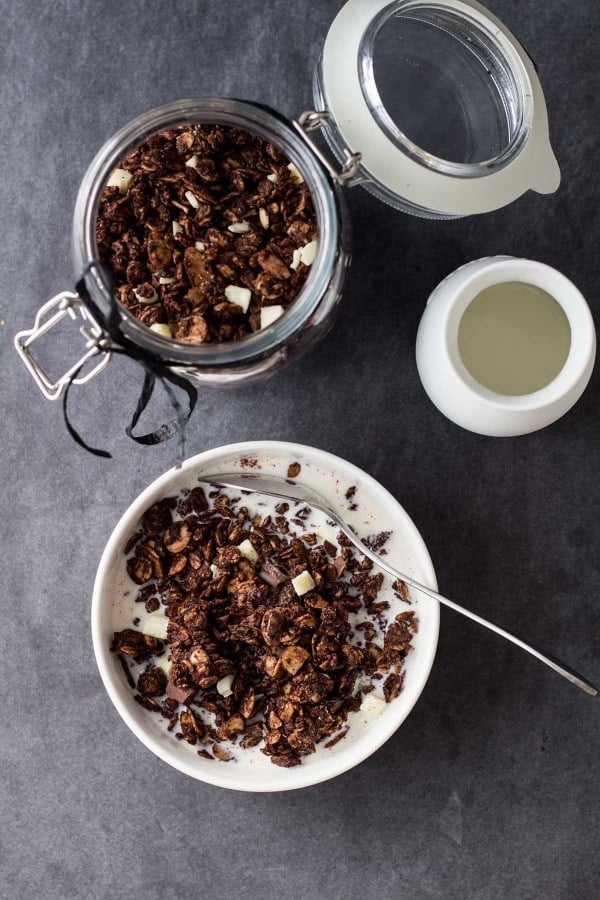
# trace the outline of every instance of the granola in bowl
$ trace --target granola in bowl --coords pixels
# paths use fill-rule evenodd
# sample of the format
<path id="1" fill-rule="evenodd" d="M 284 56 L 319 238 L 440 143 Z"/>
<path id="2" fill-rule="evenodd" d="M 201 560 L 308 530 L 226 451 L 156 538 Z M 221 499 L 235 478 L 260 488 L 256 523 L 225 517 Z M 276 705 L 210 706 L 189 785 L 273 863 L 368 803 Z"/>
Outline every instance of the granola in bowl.
<path id="1" fill-rule="evenodd" d="M 249 131 L 233 126 L 194 123 L 165 130 L 151 136 L 122 159 L 103 189 L 96 221 L 96 240 L 100 257 L 111 268 L 121 304 L 143 323 L 162 336 L 195 345 L 235 341 L 271 325 L 290 307 L 306 282 L 317 251 L 317 219 L 311 196 L 301 172 L 272 144 Z"/>
<path id="2" fill-rule="evenodd" d="M 92 617 L 95 654 L 104 683 L 119 713 L 142 742 L 164 761 L 196 779 L 237 790 L 272 791 L 295 789 L 336 776 L 369 756 L 398 729 L 421 693 L 435 654 L 439 621 L 438 605 L 423 597 L 407 597 L 402 587 L 369 568 L 322 515 L 293 504 L 277 511 L 267 498 L 236 492 L 221 493 L 202 484 L 202 474 L 250 469 L 285 477 L 295 472 L 297 481 L 315 489 L 337 506 L 357 533 L 420 580 L 436 586 L 430 560 L 417 530 L 397 502 L 375 480 L 345 461 L 313 448 L 274 442 L 248 442 L 203 453 L 161 477 L 134 502 L 116 528 L 104 552 L 95 584 Z"/>
<path id="3" fill-rule="evenodd" d="M 126 545 L 128 574 L 139 587 L 136 598 L 151 613 L 141 630 L 129 628 L 114 633 L 112 644 L 139 705 L 167 719 L 175 737 L 192 745 L 203 758 L 232 761 L 237 751 L 257 746 L 276 766 L 295 767 L 322 742 L 329 749 L 346 736 L 350 714 L 360 711 L 366 697 L 371 710 L 398 697 L 404 678 L 404 662 L 419 624 L 413 609 L 389 616 L 390 602 L 379 597 L 384 578 L 365 557 L 358 555 L 343 534 L 334 534 L 328 522 L 300 502 L 272 504 L 248 494 L 198 488 L 153 504 L 141 517 L 141 527 Z M 409 603 L 406 586 L 394 582 L 395 597 Z M 390 535 L 384 532 L 371 540 L 381 550 Z M 287 471 L 299 475 L 301 465 L 292 463 Z"/>

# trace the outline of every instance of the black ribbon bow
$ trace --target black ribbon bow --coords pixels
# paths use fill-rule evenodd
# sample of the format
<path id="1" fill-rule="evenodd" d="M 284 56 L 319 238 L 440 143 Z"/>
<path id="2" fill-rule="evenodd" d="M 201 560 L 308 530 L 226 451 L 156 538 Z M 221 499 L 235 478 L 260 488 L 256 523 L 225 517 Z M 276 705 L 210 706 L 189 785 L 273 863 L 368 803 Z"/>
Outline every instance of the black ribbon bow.
<path id="1" fill-rule="evenodd" d="M 125 429 L 128 436 L 138 443 L 144 445 L 152 445 L 164 442 L 179 434 L 178 453 L 178 467 L 183 462 L 185 449 L 185 429 L 197 402 L 197 391 L 188 380 L 172 371 L 169 364 L 150 351 L 141 348 L 124 335 L 121 328 L 122 321 L 117 302 L 113 279 L 107 267 L 98 259 L 88 264 L 76 285 L 76 290 L 83 303 L 110 338 L 110 344 L 105 347 L 99 344 L 98 351 L 120 354 L 136 361 L 144 370 L 144 380 L 137 406 L 130 423 Z M 151 399 L 157 380 L 161 383 L 168 397 L 175 415 L 175 422 L 166 424 L 151 432 L 140 435 L 132 433 Z M 92 268 L 100 269 L 111 288 L 108 316 L 104 313 L 92 299 L 85 281 L 86 276 Z M 63 415 L 68 432 L 78 445 L 94 455 L 105 458 L 113 458 L 109 452 L 91 447 L 86 444 L 69 420 L 67 405 L 69 390 L 84 366 L 85 362 L 70 377 L 63 398 Z M 187 393 L 188 404 L 185 410 L 177 397 L 174 387 Z"/>

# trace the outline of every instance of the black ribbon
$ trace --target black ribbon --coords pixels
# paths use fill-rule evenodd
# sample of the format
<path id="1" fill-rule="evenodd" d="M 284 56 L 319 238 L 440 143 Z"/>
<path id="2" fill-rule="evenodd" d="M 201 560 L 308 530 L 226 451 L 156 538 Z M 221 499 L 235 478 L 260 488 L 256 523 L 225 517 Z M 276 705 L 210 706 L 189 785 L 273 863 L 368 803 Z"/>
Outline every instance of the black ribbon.
<path id="1" fill-rule="evenodd" d="M 100 327 L 106 332 L 110 339 L 109 346 L 98 345 L 99 352 L 120 354 L 136 361 L 144 370 L 144 380 L 137 406 L 130 423 L 125 430 L 130 438 L 142 445 L 153 445 L 165 442 L 178 434 L 178 468 L 185 457 L 185 438 L 186 426 L 197 402 L 197 391 L 188 380 L 172 371 L 168 362 L 163 361 L 151 351 L 143 349 L 129 339 L 122 331 L 121 324 L 122 320 L 117 302 L 113 280 L 107 267 L 100 260 L 93 260 L 86 267 L 76 285 L 77 293 Z M 146 434 L 136 435 L 134 430 L 152 397 L 157 379 L 165 390 L 175 415 L 175 421 Z M 99 268 L 110 285 L 110 304 L 108 314 L 104 313 L 93 300 L 85 282 L 86 275 L 93 268 Z M 112 458 L 111 453 L 88 446 L 68 419 L 68 397 L 71 386 L 84 367 L 84 362 L 70 377 L 63 398 L 63 415 L 68 432 L 78 445 L 94 455 L 105 458 Z M 187 410 L 183 407 L 176 394 L 174 388 L 184 391 L 188 399 Z"/>

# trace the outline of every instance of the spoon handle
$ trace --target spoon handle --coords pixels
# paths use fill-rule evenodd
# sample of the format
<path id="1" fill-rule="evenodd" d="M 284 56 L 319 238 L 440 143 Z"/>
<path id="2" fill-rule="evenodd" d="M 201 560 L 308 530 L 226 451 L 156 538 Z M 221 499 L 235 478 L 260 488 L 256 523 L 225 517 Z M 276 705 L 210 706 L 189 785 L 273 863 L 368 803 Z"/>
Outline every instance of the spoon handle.
<path id="1" fill-rule="evenodd" d="M 585 692 L 593 696 L 598 696 L 599 690 L 579 674 L 561 662 L 542 652 L 512 633 L 472 612 L 392 567 L 377 554 L 364 545 L 349 529 L 343 528 L 344 532 L 360 552 L 393 577 L 399 579 L 412 588 L 421 592 L 438 601 L 443 605 L 468 618 L 509 641 L 542 662 Z"/>

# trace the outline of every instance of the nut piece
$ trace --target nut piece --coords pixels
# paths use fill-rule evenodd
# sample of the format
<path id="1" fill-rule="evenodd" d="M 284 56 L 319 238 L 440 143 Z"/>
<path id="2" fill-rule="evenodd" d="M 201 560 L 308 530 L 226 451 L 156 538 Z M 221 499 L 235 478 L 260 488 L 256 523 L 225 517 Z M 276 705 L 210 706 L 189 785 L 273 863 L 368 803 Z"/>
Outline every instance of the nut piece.
<path id="1" fill-rule="evenodd" d="M 282 316 L 284 312 L 284 308 L 280 305 L 273 305 L 275 306 L 263 307 L 260 312 L 260 328 L 263 329 L 269 326 Z"/>
<path id="2" fill-rule="evenodd" d="M 250 540 L 245 539 L 242 543 L 238 545 L 238 549 L 242 556 L 249 560 L 250 562 L 254 563 L 258 562 L 259 556 Z"/>
<path id="3" fill-rule="evenodd" d="M 183 232 L 183 227 L 176 220 L 172 220 L 172 232 L 175 237 L 178 234 Z"/>
<path id="4" fill-rule="evenodd" d="M 169 620 L 167 617 L 161 614 L 153 614 L 147 618 L 143 624 L 142 629 L 143 634 L 151 636 L 162 640 L 166 640 Z"/>
<path id="5" fill-rule="evenodd" d="M 315 588 L 316 584 L 311 575 L 308 571 L 304 571 L 293 579 L 291 582 L 295 591 L 298 596 L 302 596 Z"/>
<path id="6" fill-rule="evenodd" d="M 120 168 L 115 168 L 110 175 L 106 183 L 106 187 L 117 187 L 122 195 L 126 194 L 130 183 L 134 176 L 127 170 Z"/>
<path id="7" fill-rule="evenodd" d="M 159 277 L 159 284 L 162 285 L 166 285 L 170 284 L 175 283 L 176 279 L 175 278 L 167 277 Z"/>
<path id="8" fill-rule="evenodd" d="M 301 184 L 304 183 L 304 179 L 302 175 L 299 170 L 293 162 L 290 162 L 287 167 L 290 172 L 292 180 L 297 184 Z"/>
<path id="9" fill-rule="evenodd" d="M 202 252 L 206 249 L 206 245 L 204 242 L 200 241 L 196 241 L 194 245 L 195 249 Z"/>
<path id="10" fill-rule="evenodd" d="M 216 689 L 219 694 L 224 697 L 228 697 L 232 695 L 232 686 L 234 678 L 234 674 L 230 674 L 225 676 L 217 682 Z"/>
<path id="11" fill-rule="evenodd" d="M 173 338 L 172 337 L 172 330 L 168 324 L 160 323 L 155 323 L 150 326 L 150 330 L 158 334 L 162 337 L 169 339 Z"/>
<path id="12" fill-rule="evenodd" d="M 269 222 L 270 222 L 268 214 L 264 208 L 259 208 L 259 219 L 262 226 L 265 230 L 269 228 Z"/>
<path id="13" fill-rule="evenodd" d="M 301 248 L 296 248 L 293 253 L 293 258 L 290 267 L 292 270 L 296 271 L 302 261 L 302 252 L 303 252 Z"/>
<path id="14" fill-rule="evenodd" d="M 247 288 L 234 285 L 228 285 L 225 289 L 225 296 L 228 301 L 241 307 L 242 310 L 245 314 L 248 310 L 251 299 L 251 291 Z"/>
<path id="15" fill-rule="evenodd" d="M 196 197 L 192 192 L 188 190 L 184 195 L 190 204 L 194 209 L 199 209 L 200 203 Z"/>
<path id="16" fill-rule="evenodd" d="M 234 223 L 228 226 L 229 231 L 235 234 L 244 234 L 250 231 L 250 226 L 247 221 L 243 221 Z"/>
<path id="17" fill-rule="evenodd" d="M 295 675 L 302 667 L 310 655 L 307 650 L 299 646 L 292 646 L 285 649 L 281 655 L 280 659 L 282 665 L 290 675 Z"/>
<path id="18" fill-rule="evenodd" d="M 313 240 L 302 248 L 301 255 L 301 260 L 306 266 L 310 266 L 314 261 L 316 257 L 317 248 L 318 244 L 317 240 Z"/>
<path id="19" fill-rule="evenodd" d="M 185 161 L 185 165 L 190 168 L 196 169 L 198 164 L 198 158 L 196 154 L 195 154 Z"/>

